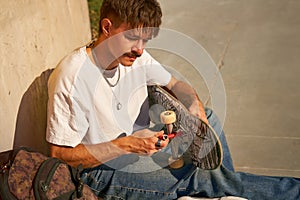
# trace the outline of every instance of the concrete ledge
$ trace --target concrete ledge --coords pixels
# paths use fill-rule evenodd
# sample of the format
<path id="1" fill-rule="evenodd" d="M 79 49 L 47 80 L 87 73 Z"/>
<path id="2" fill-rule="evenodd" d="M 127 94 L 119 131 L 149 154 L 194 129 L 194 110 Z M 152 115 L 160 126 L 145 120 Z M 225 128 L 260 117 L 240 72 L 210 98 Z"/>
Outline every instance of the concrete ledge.
<path id="1" fill-rule="evenodd" d="M 46 0 L 42 1 L 36 0 L 26 1 L 13 0 L 9 1 L 0 1 L 0 53 L 1 57 L 0 62 L 0 135 L 0 151 L 4 151 L 12 148 L 17 117 L 19 106 L 20 108 L 19 113 L 18 126 L 16 130 L 18 136 L 17 141 L 18 144 L 26 141 L 31 143 L 36 140 L 35 134 L 27 138 L 18 137 L 24 133 L 29 133 L 34 128 L 42 126 L 43 116 L 39 117 L 40 108 L 45 106 L 44 101 L 41 106 L 39 101 L 31 102 L 27 99 L 37 97 L 38 94 L 44 94 L 44 89 L 46 92 L 46 85 L 43 81 L 44 86 L 38 89 L 34 86 L 30 86 L 36 78 L 40 76 L 42 72 L 50 68 L 54 68 L 62 57 L 74 49 L 89 42 L 91 36 L 89 22 L 88 6 L 86 0 L 62 0 L 58 1 Z M 33 125 L 28 125 L 29 120 L 26 116 L 35 116 L 39 120 Z M 25 110 L 24 103 L 30 105 Z M 20 102 L 24 105 L 20 107 Z M 38 133 L 44 135 L 44 132 Z"/>

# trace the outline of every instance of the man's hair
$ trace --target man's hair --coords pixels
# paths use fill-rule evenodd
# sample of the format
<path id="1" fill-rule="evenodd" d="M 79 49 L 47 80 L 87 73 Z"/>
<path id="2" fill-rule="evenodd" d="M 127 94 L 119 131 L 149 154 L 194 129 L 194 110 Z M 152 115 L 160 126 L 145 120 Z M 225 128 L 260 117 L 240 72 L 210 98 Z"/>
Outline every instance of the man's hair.
<path id="1" fill-rule="evenodd" d="M 161 25 L 161 21 L 162 13 L 159 3 L 155 0 L 104 0 L 101 7 L 100 12 L 99 33 L 102 33 L 101 24 L 102 19 L 107 18 L 113 21 L 114 27 L 118 27 L 122 23 L 127 23 L 131 28 L 148 27 L 153 27 L 157 28 Z"/>

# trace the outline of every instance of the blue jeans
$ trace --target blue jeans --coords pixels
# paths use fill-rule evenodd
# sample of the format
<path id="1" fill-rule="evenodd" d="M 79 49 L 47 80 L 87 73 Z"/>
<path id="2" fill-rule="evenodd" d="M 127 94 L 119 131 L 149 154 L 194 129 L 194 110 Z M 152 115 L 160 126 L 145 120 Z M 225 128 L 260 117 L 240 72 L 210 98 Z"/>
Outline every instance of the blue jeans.
<path id="1" fill-rule="evenodd" d="M 86 169 L 82 174 L 82 179 L 97 195 L 106 199 L 131 199 L 135 200 L 142 199 L 156 199 L 160 200 L 165 199 L 176 199 L 181 196 L 217 197 L 228 196 L 237 196 L 255 200 L 274 199 L 290 200 L 300 199 L 300 179 L 296 178 L 282 177 L 259 176 L 247 173 L 235 172 L 233 166 L 225 136 L 223 132 L 217 117 L 211 110 L 206 109 L 208 120 L 211 125 L 219 135 L 223 146 L 224 156 L 223 166 L 215 170 L 203 170 L 198 168 L 193 165 L 188 157 L 185 157 L 185 166 L 179 169 L 172 169 L 165 167 L 142 173 L 135 173 L 131 171 L 117 170 L 113 169 L 106 165 L 101 165 L 92 169 Z"/>

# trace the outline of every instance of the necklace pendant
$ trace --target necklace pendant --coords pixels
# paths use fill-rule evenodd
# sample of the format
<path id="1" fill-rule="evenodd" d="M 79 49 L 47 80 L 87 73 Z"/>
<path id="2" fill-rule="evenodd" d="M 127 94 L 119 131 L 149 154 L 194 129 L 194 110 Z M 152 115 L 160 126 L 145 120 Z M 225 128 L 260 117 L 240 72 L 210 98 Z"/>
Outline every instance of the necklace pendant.
<path id="1" fill-rule="evenodd" d="M 121 110 L 122 106 L 122 104 L 120 102 L 116 104 L 118 105 L 116 106 L 117 108 L 117 110 Z"/>

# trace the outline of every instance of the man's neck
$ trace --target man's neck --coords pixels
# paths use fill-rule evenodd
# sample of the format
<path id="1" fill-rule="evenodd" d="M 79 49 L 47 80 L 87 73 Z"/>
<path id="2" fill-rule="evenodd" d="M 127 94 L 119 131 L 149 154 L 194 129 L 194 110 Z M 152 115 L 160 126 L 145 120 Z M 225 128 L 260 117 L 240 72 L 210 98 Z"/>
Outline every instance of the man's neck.
<path id="1" fill-rule="evenodd" d="M 116 68 L 119 64 L 118 60 L 115 59 L 115 58 L 108 49 L 106 41 L 107 38 L 104 38 L 104 37 L 100 35 L 100 36 L 95 42 L 93 47 L 92 47 L 96 57 L 97 57 L 97 62 L 99 62 L 95 64 L 97 64 L 104 70 L 111 70 Z"/>

